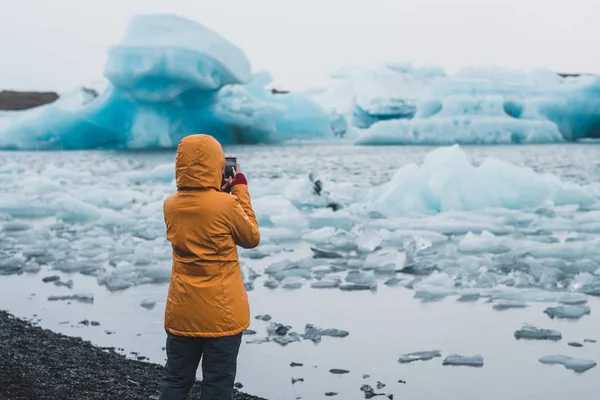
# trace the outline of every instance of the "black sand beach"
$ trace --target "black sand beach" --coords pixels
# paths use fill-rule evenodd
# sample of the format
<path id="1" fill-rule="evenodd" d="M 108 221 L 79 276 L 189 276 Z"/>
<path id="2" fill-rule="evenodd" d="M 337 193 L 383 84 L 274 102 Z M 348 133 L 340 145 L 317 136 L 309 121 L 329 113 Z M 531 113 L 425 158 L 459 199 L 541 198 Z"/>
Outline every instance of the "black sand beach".
<path id="1" fill-rule="evenodd" d="M 117 399 L 121 400 L 140 399 L 157 399 L 162 371 L 161 365 L 128 359 L 112 349 L 99 348 L 84 340 L 59 334 L 40 328 L 0 310 L 0 399 L 7 400 L 97 400 Z M 263 399 L 236 391 L 233 398 L 237 400 L 263 400 Z M 200 385 L 195 385 L 189 399 L 199 399 Z"/>

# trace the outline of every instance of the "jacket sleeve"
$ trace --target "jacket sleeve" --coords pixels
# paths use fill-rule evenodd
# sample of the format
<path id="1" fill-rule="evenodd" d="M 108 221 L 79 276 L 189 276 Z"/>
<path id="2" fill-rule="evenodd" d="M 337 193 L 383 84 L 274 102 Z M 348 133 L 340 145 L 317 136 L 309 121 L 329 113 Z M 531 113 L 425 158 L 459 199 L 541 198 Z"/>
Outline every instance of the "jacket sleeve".
<path id="1" fill-rule="evenodd" d="M 260 233 L 255 214 L 252 208 L 248 188 L 246 184 L 237 184 L 232 187 L 231 192 L 236 198 L 230 218 L 231 228 L 234 241 L 237 245 L 246 248 L 253 248 L 258 246 L 260 242 Z"/>

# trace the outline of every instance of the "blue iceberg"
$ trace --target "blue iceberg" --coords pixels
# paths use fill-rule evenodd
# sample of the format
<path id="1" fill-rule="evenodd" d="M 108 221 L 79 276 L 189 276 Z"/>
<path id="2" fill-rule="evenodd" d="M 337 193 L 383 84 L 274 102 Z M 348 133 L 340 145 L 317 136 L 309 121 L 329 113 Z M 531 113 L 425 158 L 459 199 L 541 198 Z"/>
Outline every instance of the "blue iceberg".
<path id="1" fill-rule="evenodd" d="M 9 122 L 0 125 L 0 148 L 7 149 L 167 148 L 176 146 L 183 136 L 195 133 L 209 133 L 223 144 L 254 143 L 270 143 L 300 138 L 326 137 L 332 133 L 329 113 L 317 103 L 302 94 L 272 94 L 264 87 L 271 82 L 267 74 L 252 74 L 250 64 L 243 51 L 209 29 L 195 22 L 175 15 L 139 15 L 132 19 L 121 42 L 109 50 L 105 74 L 110 83 L 101 95 L 90 101 L 77 104 L 67 96 L 52 104 L 27 111 L 11 113 Z"/>
<path id="2" fill-rule="evenodd" d="M 372 70 L 346 68 L 334 74 L 336 82 L 330 89 L 313 97 L 327 107 L 343 114 L 359 130 L 356 145 L 392 145 L 421 144 L 432 145 L 455 144 L 495 144 L 550 143 L 600 137 L 600 78 L 591 76 L 563 77 L 552 71 L 543 69 L 526 72 L 498 67 L 478 67 L 466 68 L 453 75 L 447 75 L 438 67 L 415 67 L 410 64 L 389 64 Z M 339 98 L 345 96 L 351 100 L 344 102 Z"/>

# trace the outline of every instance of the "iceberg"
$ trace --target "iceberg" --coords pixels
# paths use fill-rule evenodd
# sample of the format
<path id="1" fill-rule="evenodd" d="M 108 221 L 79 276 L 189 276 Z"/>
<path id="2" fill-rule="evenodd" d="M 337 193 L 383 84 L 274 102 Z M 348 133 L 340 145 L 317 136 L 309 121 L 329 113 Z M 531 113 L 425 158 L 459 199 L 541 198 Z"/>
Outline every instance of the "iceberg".
<path id="1" fill-rule="evenodd" d="M 564 138 L 561 134 L 556 124 L 546 120 L 534 120 L 518 119 L 506 114 L 504 97 L 498 95 L 480 96 L 476 97 L 465 95 L 450 95 L 439 101 L 430 100 L 422 104 L 423 112 L 408 120 L 393 120 L 378 122 L 356 139 L 356 144 L 380 145 L 401 144 L 424 144 L 428 145 L 451 144 L 490 144 L 533 143 L 564 142 Z M 435 109 L 440 109 L 435 115 L 431 115 Z"/>
<path id="2" fill-rule="evenodd" d="M 150 148 L 173 148 L 184 136 L 195 133 L 209 133 L 223 144 L 268 143 L 332 135 L 332 123 L 329 113 L 315 101 L 300 93 L 273 94 L 264 87 L 271 82 L 267 73 L 252 74 L 250 63 L 243 51 L 205 26 L 179 16 L 162 14 L 150 14 L 133 17 L 120 43 L 110 48 L 104 74 L 109 83 L 104 92 L 94 99 L 83 104 L 75 104 L 71 95 L 61 96 L 57 102 L 30 110 L 3 114 L 0 126 L 0 149 L 39 150 L 43 149 Z"/>
<path id="3" fill-rule="evenodd" d="M 600 78 L 587 76 L 562 77 L 552 71 L 543 69 L 524 71 L 494 66 L 472 67 L 465 68 L 453 75 L 448 75 L 439 67 L 415 67 L 409 63 L 396 63 L 369 69 L 346 67 L 331 76 L 337 81 L 332 87 L 312 97 L 326 107 L 344 115 L 359 130 L 355 143 L 361 145 L 396 145 L 419 144 L 431 145 L 452 144 L 495 144 L 550 143 L 600 137 Z"/>
<path id="4" fill-rule="evenodd" d="M 574 184 L 563 182 L 556 176 L 538 173 L 530 168 L 516 166 L 497 159 L 487 158 L 478 166 L 473 165 L 464 151 L 457 145 L 435 149 L 427 154 L 422 165 L 410 164 L 403 167 L 396 172 L 389 182 L 376 188 L 369 194 L 371 210 L 388 217 L 413 212 L 419 213 L 453 211 L 470 211 L 489 208 L 524 209 L 542 205 L 549 201 L 557 205 L 567 205 L 590 206 L 597 201 L 595 197 L 583 188 Z M 468 244 L 463 240 L 462 246 Z"/>

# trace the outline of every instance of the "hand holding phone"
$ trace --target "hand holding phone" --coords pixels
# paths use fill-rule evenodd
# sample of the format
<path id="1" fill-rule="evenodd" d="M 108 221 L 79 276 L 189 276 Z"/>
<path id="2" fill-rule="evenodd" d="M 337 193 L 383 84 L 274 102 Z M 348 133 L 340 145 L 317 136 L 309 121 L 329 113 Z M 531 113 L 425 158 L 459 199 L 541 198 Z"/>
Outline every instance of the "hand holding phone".
<path id="1" fill-rule="evenodd" d="M 226 162 L 225 167 L 223 173 L 225 179 L 231 178 L 235 177 L 235 175 L 237 171 L 237 156 L 232 154 L 228 154 L 224 157 L 226 158 Z"/>

